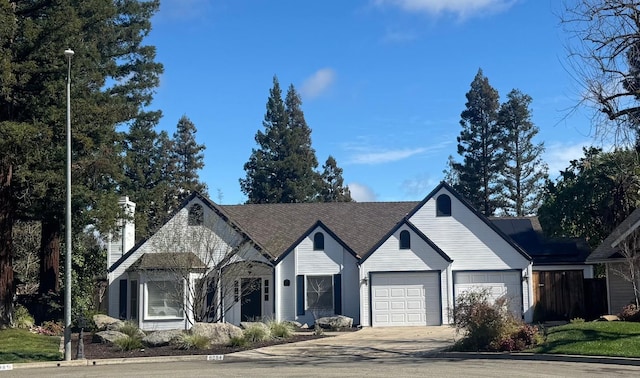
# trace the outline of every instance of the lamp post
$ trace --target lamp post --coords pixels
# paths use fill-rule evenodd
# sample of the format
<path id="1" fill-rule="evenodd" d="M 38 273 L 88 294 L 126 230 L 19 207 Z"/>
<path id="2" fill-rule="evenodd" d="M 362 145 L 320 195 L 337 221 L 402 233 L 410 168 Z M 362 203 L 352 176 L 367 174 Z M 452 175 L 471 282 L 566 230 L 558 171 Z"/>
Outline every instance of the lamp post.
<path id="1" fill-rule="evenodd" d="M 66 131 L 66 211 L 66 223 L 65 227 L 66 235 L 65 277 L 65 306 L 64 304 L 65 320 L 64 339 L 65 345 L 65 361 L 71 361 L 71 264 L 71 253 L 72 249 L 71 242 L 71 110 L 70 101 L 71 79 L 71 59 L 74 55 L 74 51 L 70 49 L 65 49 L 64 54 L 68 61 L 68 71 L 66 87 L 67 104 Z"/>

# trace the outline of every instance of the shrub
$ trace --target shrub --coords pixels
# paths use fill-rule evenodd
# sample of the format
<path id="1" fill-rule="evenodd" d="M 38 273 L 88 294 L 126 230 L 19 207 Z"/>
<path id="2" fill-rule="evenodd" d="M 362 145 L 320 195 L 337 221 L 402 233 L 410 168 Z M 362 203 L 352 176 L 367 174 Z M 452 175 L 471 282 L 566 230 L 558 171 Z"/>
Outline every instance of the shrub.
<path id="1" fill-rule="evenodd" d="M 570 323 L 573 324 L 580 323 L 584 323 L 585 321 L 585 319 L 580 317 L 575 317 L 577 318 L 570 319 Z"/>
<path id="2" fill-rule="evenodd" d="M 21 305 L 18 305 L 15 307 L 13 327 L 21 329 L 31 329 L 34 325 L 35 321 L 33 317 L 25 307 Z"/>
<path id="3" fill-rule="evenodd" d="M 114 341 L 114 345 L 118 350 L 123 351 L 128 351 L 142 348 L 142 342 L 140 337 L 136 337 L 126 336 L 127 337 L 122 337 Z"/>
<path id="4" fill-rule="evenodd" d="M 52 336 L 59 336 L 63 335 L 64 331 L 64 325 L 60 322 L 50 321 L 46 321 L 40 326 L 33 328 L 33 332 L 40 334 Z"/>
<path id="5" fill-rule="evenodd" d="M 140 338 L 140 331 L 137 325 L 134 323 L 130 321 L 125 321 L 123 325 L 117 330 L 122 333 L 123 333 L 132 338 Z"/>
<path id="6" fill-rule="evenodd" d="M 527 324 L 520 324 L 516 330 L 506 335 L 501 336 L 499 339 L 493 341 L 488 349 L 496 351 L 519 351 L 530 348 L 540 343 L 542 337 L 539 334 L 538 327 Z"/>
<path id="7" fill-rule="evenodd" d="M 640 322 L 640 312 L 635 304 L 630 304 L 626 306 L 622 309 L 622 310 L 618 315 L 619 318 L 625 321 L 638 322 Z"/>
<path id="8" fill-rule="evenodd" d="M 243 335 L 244 339 L 248 342 L 260 342 L 268 340 L 270 337 L 269 329 L 260 324 L 253 324 L 247 328 L 243 331 Z"/>
<path id="9" fill-rule="evenodd" d="M 271 321 L 266 325 L 268 325 L 271 335 L 276 338 L 287 339 L 293 336 L 293 327 L 290 323 L 282 322 Z"/>
<path id="10" fill-rule="evenodd" d="M 248 343 L 248 341 L 242 336 L 232 336 L 229 342 L 229 346 L 236 347 L 243 347 L 247 345 Z"/>
<path id="11" fill-rule="evenodd" d="M 489 292 L 486 290 L 472 291 L 466 292 L 458 296 L 456 300 L 456 305 L 452 312 L 454 320 L 454 326 L 457 332 L 465 334 L 456 347 L 463 350 L 482 350 L 491 349 L 500 340 L 517 330 L 518 326 L 518 322 L 508 309 L 506 300 L 502 298 L 491 304 L 489 298 Z"/>
<path id="12" fill-rule="evenodd" d="M 178 349 L 189 350 L 195 350 L 193 349 L 201 350 L 208 349 L 211 344 L 211 340 L 207 336 L 199 334 L 193 334 L 183 333 L 175 340 L 174 344 Z"/>

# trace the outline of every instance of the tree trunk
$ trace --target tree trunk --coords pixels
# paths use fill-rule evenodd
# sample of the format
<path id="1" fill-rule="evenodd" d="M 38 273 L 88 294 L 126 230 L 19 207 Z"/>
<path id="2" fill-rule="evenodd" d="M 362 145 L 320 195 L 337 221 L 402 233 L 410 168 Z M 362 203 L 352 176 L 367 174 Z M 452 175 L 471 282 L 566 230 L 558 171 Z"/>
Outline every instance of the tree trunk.
<path id="1" fill-rule="evenodd" d="M 39 294 L 46 294 L 50 292 L 58 294 L 60 289 L 59 276 L 60 246 L 61 225 L 59 221 L 51 218 L 42 220 L 42 226 L 40 252 L 40 277 Z"/>
<path id="2" fill-rule="evenodd" d="M 0 161 L 0 327 L 11 324 L 13 309 L 13 300 L 15 291 L 14 282 L 12 261 L 13 257 L 12 230 L 14 209 L 11 190 L 12 168 L 12 164 L 5 161 Z"/>

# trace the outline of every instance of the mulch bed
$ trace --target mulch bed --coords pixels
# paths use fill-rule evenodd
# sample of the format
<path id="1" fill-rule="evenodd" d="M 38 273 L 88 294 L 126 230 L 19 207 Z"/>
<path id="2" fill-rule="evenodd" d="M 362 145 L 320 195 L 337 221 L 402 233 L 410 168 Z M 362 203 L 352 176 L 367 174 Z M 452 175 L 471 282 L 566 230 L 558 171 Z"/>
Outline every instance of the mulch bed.
<path id="1" fill-rule="evenodd" d="M 223 345 L 212 345 L 211 349 L 201 350 L 185 350 L 177 349 L 173 346 L 151 347 L 128 351 L 120 351 L 115 347 L 104 343 L 94 342 L 91 333 L 83 334 L 84 353 L 86 359 L 98 359 L 121 358 L 167 356 L 196 355 L 212 355 L 225 354 L 275 345 L 310 340 L 325 337 L 315 335 L 311 332 L 303 334 L 296 334 L 291 338 L 284 340 L 273 340 L 250 344 L 244 347 L 234 347 Z M 78 341 L 78 334 L 72 334 L 72 357 L 76 360 Z"/>

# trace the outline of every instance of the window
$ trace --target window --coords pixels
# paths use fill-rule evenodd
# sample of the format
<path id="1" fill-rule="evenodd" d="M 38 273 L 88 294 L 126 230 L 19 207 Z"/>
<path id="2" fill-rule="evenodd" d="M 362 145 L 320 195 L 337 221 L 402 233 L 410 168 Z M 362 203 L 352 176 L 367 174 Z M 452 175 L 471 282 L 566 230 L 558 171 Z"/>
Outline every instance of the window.
<path id="1" fill-rule="evenodd" d="M 194 204 L 189 210 L 188 219 L 188 224 L 189 226 L 193 226 L 202 225 L 203 223 L 203 215 L 204 217 L 202 205 L 198 204 Z"/>
<path id="2" fill-rule="evenodd" d="M 436 198 L 436 216 L 451 216 L 451 200 L 449 196 L 445 194 L 442 194 Z"/>
<path id="3" fill-rule="evenodd" d="M 333 301 L 333 276 L 329 275 L 324 276 L 307 276 L 306 294 L 307 308 L 312 311 L 318 312 L 319 316 L 321 314 L 328 313 L 333 314 L 334 310 Z"/>
<path id="4" fill-rule="evenodd" d="M 318 232 L 314 234 L 313 246 L 313 250 L 324 250 L 324 234 L 320 232 Z"/>
<path id="5" fill-rule="evenodd" d="M 411 242 L 410 235 L 409 231 L 405 230 L 401 231 L 399 236 L 400 238 L 399 242 L 400 242 L 399 248 L 402 249 L 410 249 L 411 247 Z"/>
<path id="6" fill-rule="evenodd" d="M 182 306 L 183 294 L 182 284 L 172 281 L 152 281 L 146 283 L 148 301 L 146 311 L 148 317 L 184 318 Z"/>

